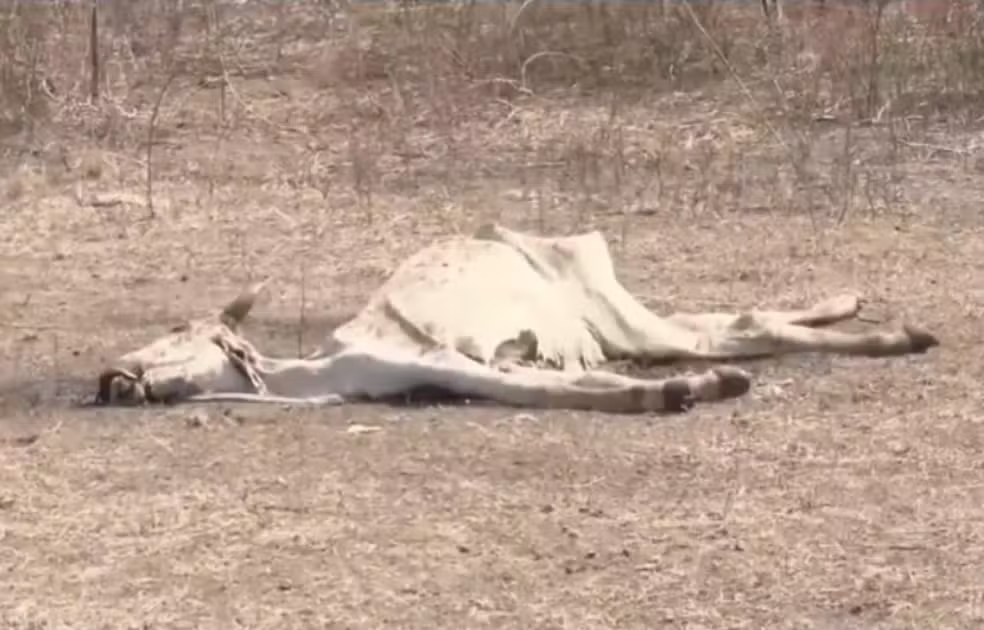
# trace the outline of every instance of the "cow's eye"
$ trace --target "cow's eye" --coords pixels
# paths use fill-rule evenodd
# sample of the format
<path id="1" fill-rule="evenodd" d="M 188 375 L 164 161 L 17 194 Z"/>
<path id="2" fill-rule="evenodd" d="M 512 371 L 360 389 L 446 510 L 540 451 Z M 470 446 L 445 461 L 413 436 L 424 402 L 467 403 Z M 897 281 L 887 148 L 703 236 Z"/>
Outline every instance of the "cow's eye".
<path id="1" fill-rule="evenodd" d="M 188 331 L 190 327 L 188 323 L 183 323 L 175 326 L 171 329 L 170 333 L 179 333 Z"/>

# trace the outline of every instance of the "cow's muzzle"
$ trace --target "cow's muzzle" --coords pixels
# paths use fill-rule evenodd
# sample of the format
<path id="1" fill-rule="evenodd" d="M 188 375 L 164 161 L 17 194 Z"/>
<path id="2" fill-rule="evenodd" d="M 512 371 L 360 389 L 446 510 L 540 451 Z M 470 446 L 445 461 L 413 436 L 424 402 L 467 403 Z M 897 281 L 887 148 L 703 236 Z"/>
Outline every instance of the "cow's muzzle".
<path id="1" fill-rule="evenodd" d="M 119 367 L 112 367 L 102 372 L 98 379 L 98 390 L 96 395 L 95 404 L 100 405 L 106 405 L 116 402 L 122 402 L 139 404 L 145 400 L 142 378 L 139 370 L 135 371 Z M 117 396 L 114 396 L 114 383 L 121 378 L 129 387 L 117 390 Z M 128 392 L 124 396 L 123 392 Z"/>

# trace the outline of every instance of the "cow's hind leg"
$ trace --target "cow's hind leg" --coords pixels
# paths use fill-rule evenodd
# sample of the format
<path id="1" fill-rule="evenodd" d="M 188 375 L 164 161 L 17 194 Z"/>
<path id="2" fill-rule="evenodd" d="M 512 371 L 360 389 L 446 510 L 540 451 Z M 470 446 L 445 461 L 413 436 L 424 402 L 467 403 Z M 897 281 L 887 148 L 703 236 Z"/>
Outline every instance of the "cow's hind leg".
<path id="1" fill-rule="evenodd" d="M 749 358 L 808 352 L 819 352 L 874 357 L 882 357 L 921 353 L 939 344 L 938 340 L 927 331 L 907 325 L 897 330 L 889 331 L 883 330 L 859 333 L 781 323 L 761 316 L 755 312 L 740 316 L 722 335 L 709 336 L 705 339 L 706 347 L 702 349 L 709 359 L 714 357 Z"/>
<path id="2" fill-rule="evenodd" d="M 856 317 L 860 311 L 861 299 L 854 295 L 845 294 L 822 301 L 808 309 L 794 310 L 754 310 L 749 313 L 758 320 L 780 325 L 787 324 L 814 327 L 824 326 Z M 679 313 L 671 315 L 668 319 L 693 331 L 707 332 L 729 328 L 748 314 L 719 312 L 709 313 Z"/>
<path id="3" fill-rule="evenodd" d="M 856 317 L 860 312 L 862 301 L 857 295 L 845 294 L 823 300 L 806 310 L 778 311 L 757 311 L 758 316 L 776 323 L 813 327 L 825 326 Z"/>

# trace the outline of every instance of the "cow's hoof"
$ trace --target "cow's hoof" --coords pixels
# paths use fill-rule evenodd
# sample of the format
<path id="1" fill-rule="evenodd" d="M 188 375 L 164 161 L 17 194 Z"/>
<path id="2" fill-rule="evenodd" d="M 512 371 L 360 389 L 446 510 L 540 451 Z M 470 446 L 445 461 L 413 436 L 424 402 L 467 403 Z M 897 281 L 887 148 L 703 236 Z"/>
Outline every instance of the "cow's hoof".
<path id="1" fill-rule="evenodd" d="M 924 353 L 930 348 L 940 345 L 939 340 L 933 335 L 924 329 L 907 324 L 903 326 L 904 331 L 909 339 L 910 349 L 915 353 Z"/>
<path id="2" fill-rule="evenodd" d="M 684 379 L 673 379 L 664 384 L 663 391 L 663 398 L 664 410 L 668 412 L 684 412 L 690 410 L 694 405 L 696 400 L 691 387 L 688 381 Z"/>
<path id="3" fill-rule="evenodd" d="M 751 384 L 751 377 L 747 372 L 735 366 L 719 366 L 712 369 L 719 381 L 719 394 L 721 399 L 736 398 L 742 396 L 750 390 Z"/>

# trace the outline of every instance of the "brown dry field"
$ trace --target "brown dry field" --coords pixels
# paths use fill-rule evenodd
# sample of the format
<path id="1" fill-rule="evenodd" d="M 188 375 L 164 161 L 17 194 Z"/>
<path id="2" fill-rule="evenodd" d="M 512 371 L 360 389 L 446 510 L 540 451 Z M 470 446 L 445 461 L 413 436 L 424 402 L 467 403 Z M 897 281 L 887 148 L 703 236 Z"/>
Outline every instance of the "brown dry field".
<path id="1" fill-rule="evenodd" d="M 761 122 L 760 108 L 724 77 L 670 90 L 595 91 L 555 85 L 527 95 L 493 95 L 444 77 L 435 87 L 415 75 L 331 74 L 349 62 L 344 40 L 289 49 L 279 72 L 235 71 L 220 115 L 219 91 L 178 75 L 161 106 L 155 148 L 154 217 L 147 210 L 144 136 L 158 84 L 127 96 L 4 143 L 0 244 L 0 628 L 972 628 L 984 623 L 983 363 L 966 350 L 980 347 L 984 249 L 979 128 L 936 120 L 919 126 L 817 124 L 791 131 L 809 139 L 810 156 L 797 166 Z M 229 300 L 248 282 L 269 274 L 274 280 L 246 330 L 263 351 L 284 355 L 310 350 L 335 319 L 353 311 L 406 254 L 443 235 L 466 232 L 490 220 L 537 232 L 605 231 L 622 282 L 655 311 L 795 306 L 849 290 L 866 296 L 865 314 L 891 326 L 907 320 L 937 332 L 943 344 L 926 355 L 883 360 L 810 356 L 750 363 L 756 381 L 748 397 L 674 416 L 626 416 L 474 406 L 410 408 L 367 404 L 314 411 L 223 405 L 113 410 L 77 409 L 105 361 Z M 365 435 L 345 431 L 355 423 L 381 428 Z"/>

